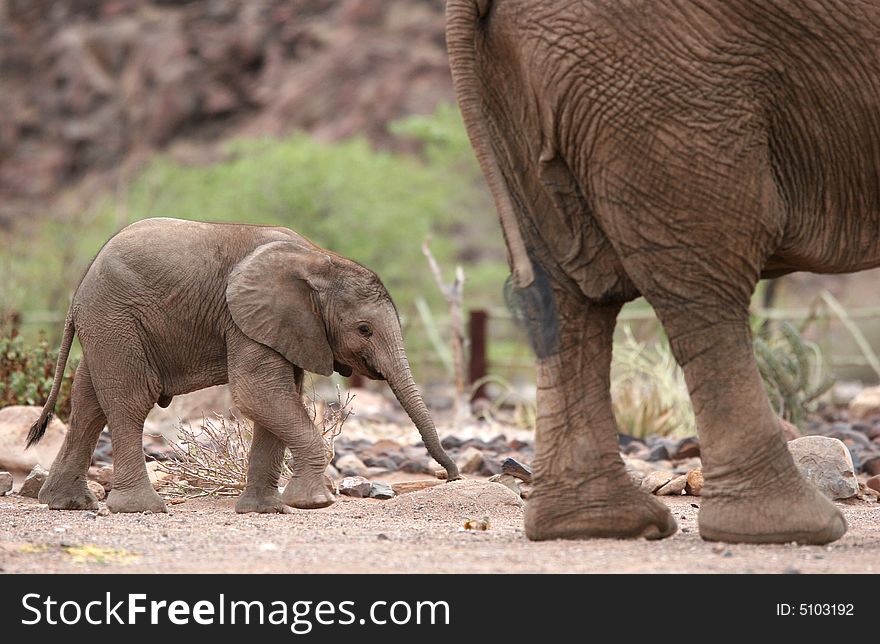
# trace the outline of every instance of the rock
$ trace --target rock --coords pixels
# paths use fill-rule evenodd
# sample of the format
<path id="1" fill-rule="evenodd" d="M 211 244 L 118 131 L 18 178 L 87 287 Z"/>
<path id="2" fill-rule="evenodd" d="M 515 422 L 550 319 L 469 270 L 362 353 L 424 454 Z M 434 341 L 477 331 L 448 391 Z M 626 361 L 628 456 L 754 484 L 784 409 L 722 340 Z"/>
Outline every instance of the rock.
<path id="1" fill-rule="evenodd" d="M 25 450 L 26 439 L 31 427 L 40 416 L 41 408 L 33 406 L 14 406 L 0 408 L 0 469 L 15 474 L 24 475 L 32 471 L 35 466 L 41 463 L 51 464 L 62 444 L 67 431 L 66 425 L 55 417 L 49 424 L 41 441 L 29 449 Z"/>
<path id="2" fill-rule="evenodd" d="M 0 496 L 12 490 L 14 481 L 11 473 L 3 471 L 5 472 L 0 472 Z"/>
<path id="3" fill-rule="evenodd" d="M 428 468 L 427 461 L 426 459 L 416 460 L 418 459 L 407 459 L 398 464 L 398 470 L 408 473 L 419 474 L 424 474 L 426 473 L 433 474 L 433 471 Z"/>
<path id="4" fill-rule="evenodd" d="M 332 480 L 335 481 L 343 477 L 334 465 L 328 464 L 325 470 L 325 475 Z"/>
<path id="5" fill-rule="evenodd" d="M 339 484 L 338 488 L 340 494 L 347 496 L 358 498 L 364 498 L 369 497 L 372 487 L 372 483 L 367 479 L 361 476 L 346 476 Z"/>
<path id="6" fill-rule="evenodd" d="M 867 487 L 879 493 L 880 493 L 880 475 L 876 475 L 869 478 L 865 483 L 866 487 Z"/>
<path id="7" fill-rule="evenodd" d="M 395 471 L 398 466 L 394 459 L 387 456 L 365 456 L 362 460 L 365 465 L 370 468 L 377 468 L 386 471 Z"/>
<path id="8" fill-rule="evenodd" d="M 150 482 L 155 490 L 159 490 L 163 486 L 165 482 L 169 481 L 173 476 L 172 474 L 161 469 L 161 464 L 157 461 L 151 461 L 146 463 L 147 472 Z"/>
<path id="9" fill-rule="evenodd" d="M 700 456 L 700 445 L 698 437 L 694 436 L 689 436 L 679 441 L 672 456 L 673 460 L 679 460 L 692 458 Z"/>
<path id="10" fill-rule="evenodd" d="M 449 435 L 441 438 L 441 446 L 446 450 L 450 450 L 459 448 L 462 445 L 463 441 L 459 438 L 453 435 Z"/>
<path id="11" fill-rule="evenodd" d="M 407 494 L 401 494 L 387 502 L 389 507 L 401 512 L 427 512 L 440 515 L 447 513 L 452 516 L 470 517 L 487 515 L 504 510 L 520 512 L 523 502 L 520 497 L 504 485 L 477 479 L 464 479 L 456 481 L 436 484 L 426 489 Z"/>
<path id="12" fill-rule="evenodd" d="M 502 474 L 509 475 L 514 477 L 527 483 L 531 483 L 532 477 L 532 471 L 529 467 L 513 458 L 509 457 L 503 460 L 501 464 L 501 470 Z"/>
<path id="13" fill-rule="evenodd" d="M 104 487 L 96 481 L 90 480 L 86 482 L 88 488 L 96 498 L 99 502 L 100 501 L 104 500 L 106 496 L 106 492 Z"/>
<path id="14" fill-rule="evenodd" d="M 880 386 L 875 386 L 866 388 L 853 397 L 849 404 L 849 415 L 852 420 L 864 420 L 876 415 L 880 415 Z"/>
<path id="15" fill-rule="evenodd" d="M 19 491 L 20 496 L 32 498 L 37 498 L 40 490 L 48 477 L 48 471 L 44 469 L 37 463 L 28 475 L 22 485 Z"/>
<path id="16" fill-rule="evenodd" d="M 857 496 L 859 489 L 850 454 L 843 442 L 837 439 L 823 436 L 805 436 L 789 442 L 788 447 L 796 464 L 803 475 L 830 499 L 843 499 Z"/>
<path id="17" fill-rule="evenodd" d="M 687 473 L 685 489 L 686 494 L 694 496 L 700 496 L 704 485 L 704 480 L 702 470 L 701 468 L 697 468 Z"/>
<path id="18" fill-rule="evenodd" d="M 471 446 L 466 449 L 458 458 L 456 462 L 458 466 L 460 473 L 465 474 L 473 474 L 477 473 L 482 469 L 484 462 L 484 457 L 482 452 L 475 447 Z"/>
<path id="19" fill-rule="evenodd" d="M 347 454 L 336 459 L 335 466 L 338 471 L 345 477 L 366 477 L 368 474 L 368 467 L 358 457 L 353 454 Z"/>
<path id="20" fill-rule="evenodd" d="M 407 481 L 395 482 L 391 486 L 394 492 L 398 495 L 406 494 L 423 490 L 435 486 L 444 484 L 444 481 L 435 479 L 429 479 L 425 480 Z"/>
<path id="21" fill-rule="evenodd" d="M 488 479 L 491 482 L 502 484 L 512 491 L 516 494 L 521 496 L 522 490 L 520 486 L 519 479 L 511 474 L 502 473 L 493 476 Z"/>
<path id="22" fill-rule="evenodd" d="M 681 495 L 685 489 L 688 477 L 683 474 L 674 478 L 653 493 L 659 496 L 674 495 Z"/>
<path id="23" fill-rule="evenodd" d="M 801 437 L 801 433 L 797 426 L 779 417 L 778 422 L 786 441 L 791 441 Z"/>
<path id="24" fill-rule="evenodd" d="M 640 485 L 640 489 L 652 494 L 654 493 L 672 480 L 675 475 L 667 471 L 653 471 L 645 476 L 642 480 Z"/>
<path id="25" fill-rule="evenodd" d="M 108 492 L 112 489 L 114 476 L 113 465 L 98 467 L 94 472 L 94 480 L 104 487 L 105 492 Z"/>
<path id="26" fill-rule="evenodd" d="M 371 498 L 384 499 L 390 499 L 394 497 L 395 493 L 391 485 L 383 482 L 374 481 L 371 485 L 369 495 Z"/>
<path id="27" fill-rule="evenodd" d="M 875 476 L 880 475 L 880 455 L 877 455 L 865 460 L 862 464 L 862 470 L 870 476 Z"/>

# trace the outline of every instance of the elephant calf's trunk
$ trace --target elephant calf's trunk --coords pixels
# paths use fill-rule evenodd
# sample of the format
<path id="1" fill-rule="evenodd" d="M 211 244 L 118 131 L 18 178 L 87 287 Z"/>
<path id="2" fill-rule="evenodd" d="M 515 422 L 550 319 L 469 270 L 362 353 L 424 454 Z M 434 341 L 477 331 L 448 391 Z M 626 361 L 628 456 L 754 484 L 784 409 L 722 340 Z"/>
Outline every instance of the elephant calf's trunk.
<path id="1" fill-rule="evenodd" d="M 430 455 L 447 471 L 447 481 L 457 480 L 461 478 L 458 468 L 442 447 L 433 421 L 408 369 L 407 374 L 402 378 L 389 378 L 388 383 L 400 403 L 417 428 Z"/>

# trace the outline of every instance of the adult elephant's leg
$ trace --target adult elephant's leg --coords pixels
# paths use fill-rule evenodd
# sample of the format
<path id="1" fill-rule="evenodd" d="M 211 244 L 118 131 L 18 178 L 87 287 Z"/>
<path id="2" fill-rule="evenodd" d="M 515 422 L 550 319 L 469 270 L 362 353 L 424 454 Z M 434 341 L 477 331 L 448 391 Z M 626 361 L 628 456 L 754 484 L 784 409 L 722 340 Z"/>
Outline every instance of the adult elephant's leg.
<path id="1" fill-rule="evenodd" d="M 565 538 L 622 537 L 663 538 L 676 531 L 676 523 L 663 503 L 635 488 L 626 471 L 618 450 L 617 429 L 610 397 L 610 367 L 613 332 L 619 305 L 584 308 L 582 303 L 567 302 L 558 296 L 559 336 L 557 352 L 538 361 L 538 412 L 534 466 L 534 487 L 527 502 L 525 524 L 527 536 L 534 540 Z"/>
<path id="2" fill-rule="evenodd" d="M 620 148 L 615 151 L 621 167 L 607 166 L 629 179 L 627 185 L 609 181 L 599 194 L 597 211 L 613 238 L 627 274 L 656 311 L 667 332 L 676 359 L 683 368 L 697 420 L 705 482 L 699 518 L 701 535 L 706 539 L 736 542 L 777 543 L 795 541 L 820 544 L 835 540 L 845 532 L 845 521 L 836 507 L 801 476 L 795 466 L 766 393 L 755 362 L 748 320 L 749 301 L 767 258 L 783 243 L 787 204 L 779 197 L 773 174 L 759 145 L 753 155 L 724 156 L 744 148 L 700 139 L 695 132 L 684 132 L 669 140 L 692 147 L 673 158 L 654 159 L 641 148 L 624 157 Z"/>
<path id="3" fill-rule="evenodd" d="M 77 368 L 71 395 L 71 414 L 68 431 L 62 446 L 51 467 L 48 479 L 39 492 L 39 501 L 49 505 L 50 509 L 75 510 L 97 509 L 97 500 L 87 487 L 87 473 L 98 438 L 106 421 L 105 417 L 97 398 L 86 361 L 82 360 Z"/>
<path id="4" fill-rule="evenodd" d="M 329 506 L 336 500 L 324 484 L 324 472 L 327 466 L 323 440 L 309 416 L 295 387 L 295 367 L 273 350 L 248 338 L 234 329 L 227 340 L 229 382 L 234 400 L 241 410 L 258 425 L 269 431 L 291 450 L 294 463 L 293 475 L 281 498 L 286 504 L 300 508 L 316 508 Z"/>
<path id="5" fill-rule="evenodd" d="M 782 543 L 792 542 L 822 544 L 839 539 L 846 531 L 845 521 L 835 506 L 800 475 L 788 450 L 777 419 L 772 410 L 756 365 L 747 317 L 743 314 L 739 320 L 730 320 L 730 309 L 695 306 L 657 311 L 668 333 L 675 357 L 683 367 L 697 419 L 705 481 L 699 517 L 700 532 L 704 539 L 731 542 Z"/>

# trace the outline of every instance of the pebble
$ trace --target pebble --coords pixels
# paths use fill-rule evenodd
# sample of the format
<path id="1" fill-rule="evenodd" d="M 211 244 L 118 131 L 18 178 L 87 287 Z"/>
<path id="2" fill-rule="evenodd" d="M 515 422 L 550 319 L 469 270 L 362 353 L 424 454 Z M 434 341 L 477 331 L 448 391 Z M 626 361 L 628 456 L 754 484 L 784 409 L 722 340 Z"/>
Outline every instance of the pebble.
<path id="1" fill-rule="evenodd" d="M 654 493 L 672 480 L 675 476 L 670 472 L 657 470 L 646 475 L 640 484 L 640 489 L 644 491 L 652 494 Z"/>
<path id="2" fill-rule="evenodd" d="M 700 467 L 691 471 L 687 475 L 685 488 L 686 494 L 694 496 L 700 496 L 704 485 L 704 480 L 702 470 Z"/>
<path id="3" fill-rule="evenodd" d="M 367 479 L 361 476 L 346 476 L 339 484 L 339 493 L 343 495 L 358 498 L 364 498 L 369 497 L 372 487 L 372 483 Z"/>
<path id="4" fill-rule="evenodd" d="M 106 492 L 104 488 L 101 484 L 96 481 L 88 480 L 87 485 L 88 488 L 96 498 L 99 502 L 100 501 L 104 500 L 106 496 Z"/>
<path id="5" fill-rule="evenodd" d="M 869 478 L 865 483 L 867 487 L 880 493 L 880 475 L 876 475 Z"/>
<path id="6" fill-rule="evenodd" d="M 101 506 L 98 510 L 96 514 L 100 517 L 105 517 L 110 515 L 111 514 L 109 510 L 106 506 Z"/>
<path id="7" fill-rule="evenodd" d="M 476 474 L 482 469 L 484 462 L 484 457 L 482 451 L 471 445 L 460 454 L 456 462 L 458 466 L 459 470 L 462 474 Z"/>
<path id="8" fill-rule="evenodd" d="M 859 490 L 850 453 L 845 444 L 838 439 L 824 436 L 805 436 L 789 442 L 788 446 L 795 463 L 803 476 L 809 480 L 830 499 L 843 499 L 856 496 Z"/>
<path id="9" fill-rule="evenodd" d="M 687 481 L 687 475 L 683 474 L 674 478 L 653 493 L 659 496 L 676 495 L 681 495 L 685 489 Z"/>
<path id="10" fill-rule="evenodd" d="M 491 482 L 498 483 L 503 485 L 518 495 L 522 496 L 522 490 L 518 478 L 510 474 L 503 473 L 492 476 L 488 480 Z"/>
<path id="11" fill-rule="evenodd" d="M 695 436 L 689 436 L 681 440 L 676 447 L 673 457 L 676 460 L 698 457 L 700 456 L 700 446 L 699 439 Z"/>
<path id="12" fill-rule="evenodd" d="M 12 475 L 8 472 L 0 472 L 0 496 L 13 489 L 13 479 Z"/>
<path id="13" fill-rule="evenodd" d="M 35 465 L 23 483 L 19 491 L 20 496 L 31 498 L 37 498 L 40 490 L 48 477 L 48 471 L 44 469 L 39 465 Z"/>
<path id="14" fill-rule="evenodd" d="M 389 499 L 394 497 L 395 493 L 391 485 L 383 482 L 374 481 L 372 482 L 369 494 L 370 498 L 383 499 Z"/>
<path id="15" fill-rule="evenodd" d="M 503 460 L 501 464 L 501 470 L 502 474 L 510 475 L 527 483 L 531 483 L 532 477 L 532 470 L 526 465 L 513 458 L 508 457 Z"/>

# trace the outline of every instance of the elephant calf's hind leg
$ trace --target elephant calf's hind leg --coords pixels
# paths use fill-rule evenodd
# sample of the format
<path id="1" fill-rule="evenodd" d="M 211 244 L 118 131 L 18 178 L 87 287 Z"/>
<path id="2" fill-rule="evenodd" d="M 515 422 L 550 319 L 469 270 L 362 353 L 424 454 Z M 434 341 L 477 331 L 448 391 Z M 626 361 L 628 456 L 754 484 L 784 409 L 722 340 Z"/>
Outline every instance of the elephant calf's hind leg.
<path id="1" fill-rule="evenodd" d="M 558 352 L 538 362 L 538 413 L 534 467 L 534 487 L 527 504 L 525 521 L 526 533 L 532 540 L 599 538 L 603 537 L 660 539 L 674 533 L 677 527 L 667 507 L 657 499 L 638 490 L 630 480 L 618 451 L 617 430 L 610 397 L 610 366 L 613 330 L 619 306 L 594 307 L 584 311 L 582 305 L 561 305 L 559 345 Z"/>
<path id="2" fill-rule="evenodd" d="M 285 448 L 283 442 L 259 424 L 255 424 L 250 453 L 246 487 L 236 504 L 235 509 L 237 513 L 288 513 L 292 510 L 280 497 L 278 491 L 278 481 L 282 466 Z"/>
<path id="3" fill-rule="evenodd" d="M 86 362 L 82 361 L 76 371 L 72 393 L 69 429 L 62 446 L 50 470 L 49 476 L 39 493 L 39 501 L 48 505 L 50 509 L 71 510 L 89 510 L 98 508 L 97 498 L 88 490 L 86 476 L 99 435 L 105 425 L 105 416 L 98 402 Z"/>

